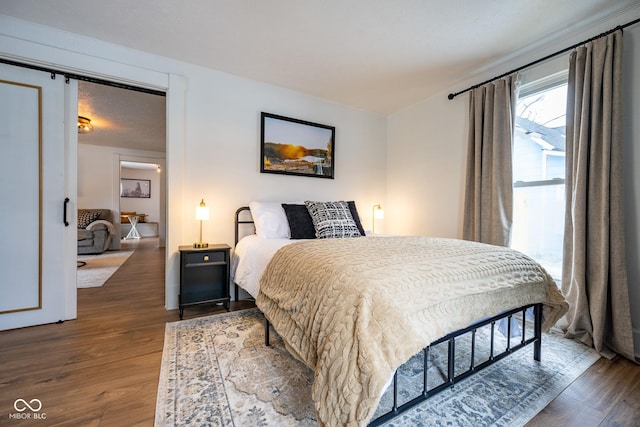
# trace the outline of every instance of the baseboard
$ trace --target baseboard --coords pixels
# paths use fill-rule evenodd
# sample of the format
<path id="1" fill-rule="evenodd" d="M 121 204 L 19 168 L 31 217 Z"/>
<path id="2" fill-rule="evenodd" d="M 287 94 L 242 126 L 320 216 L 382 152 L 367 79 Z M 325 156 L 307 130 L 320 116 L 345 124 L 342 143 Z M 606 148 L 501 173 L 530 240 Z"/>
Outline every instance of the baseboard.
<path id="1" fill-rule="evenodd" d="M 165 290 L 166 294 L 165 295 L 165 306 L 166 310 L 171 310 L 178 309 L 179 301 L 178 302 L 179 287 L 179 283 L 170 284 L 170 288 Z"/>
<path id="2" fill-rule="evenodd" d="M 633 330 L 634 350 L 634 354 L 637 360 L 640 360 L 640 330 L 635 328 Z"/>

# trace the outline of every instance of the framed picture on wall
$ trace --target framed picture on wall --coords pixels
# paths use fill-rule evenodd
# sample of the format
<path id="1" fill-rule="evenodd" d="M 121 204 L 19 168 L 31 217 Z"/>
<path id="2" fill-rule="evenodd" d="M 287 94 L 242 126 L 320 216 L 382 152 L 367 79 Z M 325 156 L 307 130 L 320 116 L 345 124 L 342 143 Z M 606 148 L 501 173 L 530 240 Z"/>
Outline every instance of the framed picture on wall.
<path id="1" fill-rule="evenodd" d="M 120 189 L 120 197 L 131 198 L 150 198 L 150 187 L 151 181 L 146 179 L 133 179 L 121 178 Z"/>
<path id="2" fill-rule="evenodd" d="M 334 179 L 334 161 L 335 127 L 261 112 L 261 172 Z"/>

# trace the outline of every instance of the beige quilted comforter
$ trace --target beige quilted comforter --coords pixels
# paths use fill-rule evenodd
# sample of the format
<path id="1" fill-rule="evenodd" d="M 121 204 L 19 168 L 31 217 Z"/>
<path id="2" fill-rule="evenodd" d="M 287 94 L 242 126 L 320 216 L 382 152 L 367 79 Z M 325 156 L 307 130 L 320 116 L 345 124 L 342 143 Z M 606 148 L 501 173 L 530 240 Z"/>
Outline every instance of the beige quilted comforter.
<path id="1" fill-rule="evenodd" d="M 376 238 L 322 239 L 291 244 L 280 249 L 270 262 L 261 278 L 257 304 L 286 343 L 288 350 L 315 372 L 312 392 L 319 424 L 323 426 L 360 426 L 368 423 L 393 372 L 413 355 L 437 339 L 482 318 L 532 303 L 543 302 L 543 330 L 547 330 L 566 312 L 568 305 L 550 277 L 538 264 L 522 254 L 506 248 L 458 240 L 420 237 L 380 237 Z"/>

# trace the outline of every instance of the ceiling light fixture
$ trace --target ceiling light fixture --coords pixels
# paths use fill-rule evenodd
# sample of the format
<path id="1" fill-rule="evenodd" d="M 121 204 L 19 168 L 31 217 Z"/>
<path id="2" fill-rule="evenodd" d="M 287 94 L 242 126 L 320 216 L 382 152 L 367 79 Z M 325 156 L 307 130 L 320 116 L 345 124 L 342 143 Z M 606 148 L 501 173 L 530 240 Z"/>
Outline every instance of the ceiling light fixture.
<path id="1" fill-rule="evenodd" d="M 90 119 L 82 116 L 78 116 L 77 126 L 78 128 L 78 133 L 80 134 L 84 134 L 91 133 L 93 130 L 93 126 Z"/>

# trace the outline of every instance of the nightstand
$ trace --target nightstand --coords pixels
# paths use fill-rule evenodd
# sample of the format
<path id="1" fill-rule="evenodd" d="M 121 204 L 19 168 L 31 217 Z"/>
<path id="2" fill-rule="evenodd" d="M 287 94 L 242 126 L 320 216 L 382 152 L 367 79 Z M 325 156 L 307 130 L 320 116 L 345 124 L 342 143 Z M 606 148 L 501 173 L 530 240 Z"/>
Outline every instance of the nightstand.
<path id="1" fill-rule="evenodd" d="M 223 244 L 212 244 L 205 248 L 195 248 L 191 245 L 179 247 L 180 255 L 180 283 L 179 306 L 179 318 L 183 318 L 184 307 L 201 304 L 223 303 L 225 307 L 229 312 L 230 298 L 229 279 L 230 269 L 230 246 Z"/>

